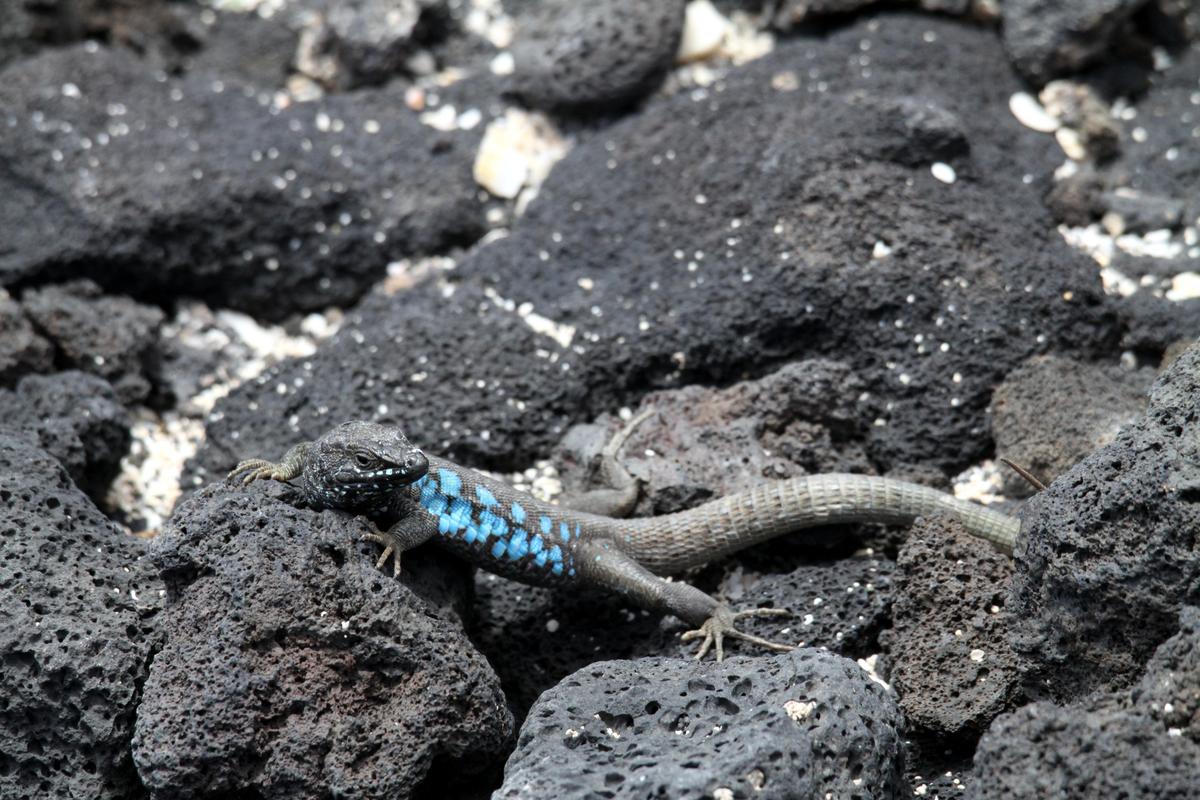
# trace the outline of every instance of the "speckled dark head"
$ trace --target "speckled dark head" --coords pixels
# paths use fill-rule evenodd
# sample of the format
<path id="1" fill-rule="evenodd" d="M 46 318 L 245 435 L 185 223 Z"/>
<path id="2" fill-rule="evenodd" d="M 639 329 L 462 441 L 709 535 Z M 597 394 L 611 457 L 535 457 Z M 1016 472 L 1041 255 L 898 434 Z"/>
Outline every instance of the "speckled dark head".
<path id="1" fill-rule="evenodd" d="M 326 508 L 335 508 L 365 512 L 384 505 L 395 495 L 395 490 L 420 479 L 428 471 L 428 462 L 424 454 L 409 441 L 397 427 L 355 420 L 336 427 L 310 444 L 301 478 L 308 498 Z"/>

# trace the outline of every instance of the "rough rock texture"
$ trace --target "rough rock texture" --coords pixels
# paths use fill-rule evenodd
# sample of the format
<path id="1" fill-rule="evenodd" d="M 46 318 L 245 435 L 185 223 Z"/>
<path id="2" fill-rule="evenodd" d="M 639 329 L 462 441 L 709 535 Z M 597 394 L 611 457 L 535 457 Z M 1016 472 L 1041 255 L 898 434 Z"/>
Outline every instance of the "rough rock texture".
<path id="1" fill-rule="evenodd" d="M 871 472 L 871 465 L 863 449 L 869 422 L 878 414 L 862 382 L 845 364 L 824 360 L 807 360 L 789 364 L 759 380 L 741 382 L 723 390 L 694 386 L 649 394 L 640 407 L 654 409 L 652 417 L 641 423 L 625 446 L 621 461 L 642 484 L 642 495 L 636 515 L 666 514 L 755 486 L 764 479 L 780 479 L 820 472 Z M 588 470 L 613 433 L 625 423 L 610 418 L 601 423 L 572 426 L 554 453 L 566 486 L 584 488 Z"/>
<path id="2" fill-rule="evenodd" d="M 967 795 L 971 800 L 1000 800 L 1041 797 L 1083 800 L 1100 797 L 1119 797 L 1131 800 L 1187 800 L 1194 797 L 1200 781 L 1200 748 L 1185 738 L 1169 736 L 1163 727 L 1145 715 L 1104 706 L 1082 709 L 1060 707 L 1041 701 L 998 719 L 981 741 L 975 757 L 975 770 Z"/>
<path id="3" fill-rule="evenodd" d="M 257 14 L 219 12 L 212 15 L 211 24 L 204 25 L 199 36 L 198 49 L 182 60 L 181 68 L 188 71 L 208 74 L 266 89 L 276 89 L 284 85 L 296 56 L 299 35 L 279 14 L 264 18 Z"/>
<path id="4" fill-rule="evenodd" d="M 309 58 L 329 60 L 321 71 L 326 74 L 313 76 L 327 79 L 332 85 L 343 88 L 381 83 L 406 71 L 406 62 L 420 50 L 423 41 L 440 37 L 448 21 L 449 4 L 444 0 L 309 0 L 300 4 L 301 8 L 310 7 L 313 15 Z"/>
<path id="5" fill-rule="evenodd" d="M 191 295 L 270 318 L 352 301 L 396 259 L 469 241 L 482 232 L 481 210 L 470 173 L 471 149 L 466 137 L 441 133 L 422 125 L 402 101 L 402 88 L 360 92 L 281 110 L 271 107 L 271 94 L 197 72 L 177 81 L 156 75 L 127 54 L 90 46 L 45 53 L 11 66 L 0 81 L 0 193 L 12 200 L 0 206 L 0 226 L 8 232 L 0 260 L 0 284 L 8 286 L 82 275 L 131 294 L 157 298 Z"/>
<path id="6" fill-rule="evenodd" d="M 1200 80 L 1200 47 L 1194 46 L 1178 54 L 1178 60 L 1164 71 L 1153 73 L 1147 93 L 1137 102 L 1137 116 L 1124 124 L 1121 156 L 1107 172 L 1109 188 L 1156 198 L 1159 202 L 1182 206 L 1182 220 L 1194 226 L 1200 215 L 1200 195 L 1195 188 L 1200 169 L 1200 149 L 1197 145 L 1195 92 Z"/>
<path id="7" fill-rule="evenodd" d="M 1154 376 L 1149 370 L 1135 372 L 1101 364 L 1087 364 L 1055 356 L 1034 357 L 1008 375 L 995 392 L 992 403 L 992 432 L 998 454 L 1029 470 L 1047 484 L 1090 453 L 1113 440 L 1121 428 L 1135 420 L 1145 407 L 1145 393 Z M 1036 490 L 1018 475 L 1007 470 L 1003 475 L 1005 495 L 1021 497 L 1032 495 Z"/>
<path id="8" fill-rule="evenodd" d="M 1013 645 L 1030 663 L 1029 686 L 1059 697 L 1076 697 L 1093 689 L 1128 686 L 1157 646 L 1175 632 L 1181 606 L 1200 603 L 1200 429 L 1200 344 L 1178 358 L 1156 381 L 1144 416 L 1119 434 L 1115 441 L 1078 464 L 1027 504 L 1015 554 L 1016 564 L 1010 601 Z"/>
<path id="9" fill-rule="evenodd" d="M 1194 338 L 1200 330 L 1200 299 L 1195 298 L 1181 301 L 1171 301 L 1144 290 L 1120 300 L 1120 308 L 1127 326 L 1121 341 L 1122 347 L 1154 354 L 1161 354 L 1177 340 Z"/>
<path id="10" fill-rule="evenodd" d="M 159 331 L 165 316 L 160 309 L 138 303 L 125 296 L 106 296 L 93 281 L 84 280 L 27 292 L 22 297 L 22 307 L 38 332 L 55 346 L 56 360 L 61 367 L 94 373 L 108 381 L 122 402 L 129 404 L 145 402 L 153 392 L 159 365 Z"/>
<path id="11" fill-rule="evenodd" d="M 1021 675 L 1017 657 L 1006 638 L 1010 620 L 1004 605 L 1012 570 L 1011 559 L 966 533 L 960 524 L 945 518 L 920 520 L 899 552 L 895 577 L 891 630 L 884 633 L 883 642 L 891 664 L 889 679 L 898 694 L 906 719 L 921 732 L 942 739 L 946 746 L 959 748 L 981 732 L 997 715 L 1012 708 L 1019 695 Z"/>
<path id="12" fill-rule="evenodd" d="M 528 104 L 546 108 L 602 108 L 607 110 L 637 101 L 657 87 L 675 60 L 682 32 L 686 0 L 595 0 L 583 4 L 569 0 L 554 0 L 521 19 L 513 49 L 515 64 L 513 88 Z"/>
<path id="13" fill-rule="evenodd" d="M 4 618 L 0 631 L 0 794 L 6 798 L 110 798 L 118 800 L 139 796 L 138 782 L 129 759 L 129 743 L 138 696 L 156 640 L 152 614 L 161 602 L 161 585 L 143 556 L 141 543 L 120 533 L 71 482 L 63 467 L 26 435 L 0 430 L 0 603 Z"/>
<path id="14" fill-rule="evenodd" d="M 1064 708 L 1040 702 L 998 719 L 982 740 L 975 759 L 975 774 L 968 797 L 981 799 L 1045 797 L 1075 798 L 1120 797 L 1136 800 L 1173 800 L 1193 797 L 1200 782 L 1200 635 L 1200 609 L 1185 606 L 1179 617 L 1179 633 L 1163 643 L 1150 660 L 1141 682 L 1128 692 L 1088 697 L 1077 705 Z"/>
<path id="15" fill-rule="evenodd" d="M 822 17 L 849 15 L 874 6 L 885 5 L 881 0 L 776 0 L 771 3 L 756 3 L 775 10 L 770 22 L 778 29 L 787 30 L 802 23 L 819 22 Z M 990 22 L 996 15 L 994 0 L 909 0 L 909 4 L 918 6 L 924 10 L 940 14 L 971 15 Z"/>
<path id="16" fill-rule="evenodd" d="M 902 719 L 892 698 L 854 662 L 809 648 L 778 656 L 752 659 L 731 658 L 720 664 L 698 664 L 672 659 L 599 662 L 579 671 L 542 696 L 523 725 L 517 749 L 506 766 L 504 784 L 495 798 L 556 797 L 684 798 L 719 797 L 778 799 L 804 797 L 890 798 L 900 790 Z"/>
<path id="17" fill-rule="evenodd" d="M 1052 0 L 1003 0 L 1003 40 L 1015 67 L 1034 83 L 1044 83 L 1052 77 L 1078 70 L 1103 54 L 1122 27 L 1147 0 L 1074 0 L 1067 2 Z"/>
<path id="18" fill-rule="evenodd" d="M 1170 731 L 1177 730 L 1195 744 L 1200 746 L 1200 608 L 1188 606 L 1180 613 L 1180 632 L 1162 644 L 1148 663 L 1146 672 L 1139 684 L 1132 689 L 1130 697 L 1133 706 L 1148 714 Z"/>
<path id="19" fill-rule="evenodd" d="M 53 346 L 36 332 L 16 301 L 4 293 L 0 298 L 0 386 L 12 386 L 23 374 L 48 372 L 52 369 L 54 352 Z"/>
<path id="20" fill-rule="evenodd" d="M 688 626 L 673 618 L 662 619 L 609 595 L 584 595 L 533 588 L 481 572 L 476 575 L 477 607 L 473 638 L 500 675 L 510 704 L 520 714 L 525 712 L 540 694 L 569 674 L 599 659 L 634 658 L 650 655 L 692 656 L 697 643 L 681 643 L 678 636 Z M 775 560 L 773 573 L 735 569 L 722 576 L 717 568 L 687 580 L 723 598 L 736 609 L 759 607 L 787 608 L 795 612 L 789 617 L 758 617 L 739 621 L 741 629 L 762 637 L 803 646 L 818 647 L 858 659 L 875 652 L 875 637 L 888 620 L 892 594 L 892 561 L 861 557 L 798 566 Z M 728 653 L 762 655 L 761 649 L 729 641 Z"/>
<path id="21" fill-rule="evenodd" d="M 130 418 L 109 384 L 101 378 L 79 372 L 65 372 L 48 376 L 31 375 L 23 379 L 14 391 L 0 390 L 0 418 L 4 424 L 31 434 L 41 447 L 60 462 L 76 485 L 93 497 L 100 496 L 117 471 L 130 443 Z"/>
<path id="22" fill-rule="evenodd" d="M 1003 53 L 986 32 L 928 17 L 891 16 L 847 28 L 818 43 L 782 44 L 769 56 L 730 73 L 721 88 L 668 98 L 575 148 L 555 169 L 510 236 L 474 250 L 451 276 L 453 289 L 433 283 L 397 298 L 375 297 L 364 303 L 313 359 L 281 365 L 222 400 L 192 474 L 214 473 L 249 455 L 280 455 L 297 440 L 317 437 L 334 422 L 357 417 L 399 423 L 413 440 L 442 455 L 501 470 L 522 467 L 560 438 L 566 424 L 634 403 L 650 389 L 755 378 L 800 354 L 848 363 L 883 410 L 868 431 L 867 452 L 879 469 L 921 461 L 956 470 L 989 452 L 984 413 L 996 381 L 1038 351 L 1096 351 L 1111 346 L 1117 332 L 1092 263 L 1067 247 L 1012 162 L 1050 164 L 1052 140 L 1019 126 L 1005 105 L 1016 84 L 1003 78 Z M 865 38 L 872 43 L 870 70 L 844 68 Z M 931 176 L 932 163 L 953 163 L 957 180 L 947 185 Z M 905 96 L 915 79 L 927 90 L 921 97 Z"/>
<path id="23" fill-rule="evenodd" d="M 512 722 L 496 678 L 484 658 L 472 649 L 452 615 L 419 597 L 405 585 L 374 569 L 374 551 L 354 541 L 367 528 L 336 513 L 303 511 L 272 498 L 290 491 L 278 485 L 237 491 L 213 485 L 181 505 L 152 553 L 171 586 L 173 598 L 163 615 L 165 645 L 154 661 L 139 711 L 132 751 L 139 775 L 154 797 L 210 797 L 214 793 L 247 792 L 261 798 L 408 797 L 417 792 L 435 763 L 449 775 L 475 771 L 500 755 L 512 734 Z M 437 576 L 436 563 L 414 558 L 404 564 L 426 583 Z M 443 580 L 435 595 L 455 583 Z"/>

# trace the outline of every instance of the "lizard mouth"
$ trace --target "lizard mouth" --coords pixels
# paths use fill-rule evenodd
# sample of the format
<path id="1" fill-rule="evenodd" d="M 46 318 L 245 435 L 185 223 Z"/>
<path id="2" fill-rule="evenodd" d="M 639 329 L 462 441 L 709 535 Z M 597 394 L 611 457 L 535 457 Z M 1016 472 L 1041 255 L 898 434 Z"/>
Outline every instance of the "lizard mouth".
<path id="1" fill-rule="evenodd" d="M 423 477 L 428 472 L 428 461 L 422 453 L 416 452 L 406 457 L 404 462 L 367 470 L 356 469 L 339 481 L 343 486 L 357 488 L 381 488 L 409 484 Z"/>

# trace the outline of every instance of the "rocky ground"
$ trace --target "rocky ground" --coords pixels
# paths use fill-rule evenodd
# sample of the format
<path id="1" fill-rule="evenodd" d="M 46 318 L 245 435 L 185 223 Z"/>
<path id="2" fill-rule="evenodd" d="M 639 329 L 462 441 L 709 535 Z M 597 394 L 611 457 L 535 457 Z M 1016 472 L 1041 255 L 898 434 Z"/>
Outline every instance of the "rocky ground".
<path id="1" fill-rule="evenodd" d="M 1200 8 L 1193 0 L 922 0 L 890 4 L 852 0 L 0 0 L 0 609 L 0 796 L 16 798 L 826 798 L 1193 798 L 1200 783 Z M 736 606 L 788 607 L 792 617 L 749 619 L 749 631 L 800 646 L 784 656 L 737 647 L 723 664 L 692 662 L 679 623 L 615 600 L 534 589 L 471 569 L 427 547 L 408 556 L 399 582 L 376 570 L 362 519 L 296 507 L 278 483 L 234 491 L 219 480 L 242 457 L 272 457 L 348 418 L 398 424 L 418 444 L 550 498 L 587 484 L 592 458 L 623 417 L 649 405 L 661 411 L 630 440 L 625 461 L 646 487 L 636 514 L 665 514 L 771 479 L 831 471 L 890 474 L 1017 512 L 1023 527 L 1011 560 L 937 517 L 906 528 L 823 528 L 757 547 L 686 576 Z M 1041 492 L 997 466 L 1004 457 L 1048 483 Z"/>

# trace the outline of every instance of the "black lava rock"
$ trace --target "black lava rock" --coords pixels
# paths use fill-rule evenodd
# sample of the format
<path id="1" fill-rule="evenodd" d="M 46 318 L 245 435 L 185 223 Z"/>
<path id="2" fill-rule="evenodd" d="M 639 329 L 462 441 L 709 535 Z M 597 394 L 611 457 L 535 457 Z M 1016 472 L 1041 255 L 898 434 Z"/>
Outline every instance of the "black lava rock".
<path id="1" fill-rule="evenodd" d="M 355 543 L 366 527 L 337 513 L 304 511 L 273 498 L 290 492 L 285 487 L 260 485 L 244 492 L 213 485 L 196 494 L 179 508 L 152 552 L 173 593 L 162 619 L 165 641 L 147 680 L 132 747 L 139 775 L 153 797 L 211 797 L 213 792 L 251 792 L 259 797 L 322 798 L 334 793 L 366 798 L 405 797 L 418 792 L 434 766 L 450 774 L 476 772 L 501 758 L 512 733 L 512 721 L 493 671 L 463 636 L 446 592 L 463 594 L 462 571 L 447 572 L 434 560 L 407 556 L 404 563 L 434 602 L 424 600 L 400 582 L 374 568 L 375 548 Z"/>
<path id="2" fill-rule="evenodd" d="M 674 62 L 683 29 L 685 0 L 595 0 L 583 4 L 569 0 L 556 0 L 544 3 L 520 19 L 513 54 L 515 62 L 514 89 L 530 105 L 555 109 L 611 109 L 633 103 L 656 88 Z"/>
<path id="3" fill-rule="evenodd" d="M 610 595 L 577 594 L 529 587 L 481 572 L 476 575 L 477 612 L 473 638 L 500 675 L 511 705 L 519 716 L 524 714 L 543 691 L 599 658 L 637 658 L 650 655 L 692 657 L 698 644 L 680 642 L 679 635 L 688 627 L 674 617 L 661 618 Z M 728 602 L 734 609 L 787 608 L 791 616 L 746 618 L 738 622 L 740 630 L 767 639 L 803 647 L 816 647 L 857 659 L 875 652 L 875 638 L 888 621 L 892 596 L 892 562 L 883 559 L 860 557 L 797 565 L 775 562 L 776 572 L 734 569 L 714 579 L 709 571 L 687 579 Z M 763 655 L 760 647 L 728 640 L 726 653 Z"/>
<path id="4" fill-rule="evenodd" d="M 13 386 L 21 376 L 31 373 L 42 373 L 51 371 L 53 365 L 54 349 L 48 341 L 37 333 L 17 302 L 6 295 L 0 297 L 0 386 Z"/>
<path id="5" fill-rule="evenodd" d="M 46 376 L 30 375 L 21 381 L 15 391 L 0 390 L 0 417 L 5 424 L 29 433 L 37 440 L 41 448 L 60 462 L 76 485 L 93 497 L 100 497 L 116 473 L 130 443 L 130 418 L 109 384 L 101 378 L 80 372 L 66 372 Z"/>
<path id="6" fill-rule="evenodd" d="M 1134 421 L 1145 407 L 1145 392 L 1154 377 L 1152 371 L 1128 371 L 1115 366 L 1086 364 L 1065 358 L 1048 356 L 1034 358 L 1014 370 L 996 390 L 992 403 L 992 430 L 998 454 L 1031 471 L 1045 483 L 1064 473 L 1078 461 L 1114 439 L 1122 427 Z M 1007 470 L 1004 474 L 1004 490 L 1007 495 L 1021 497 L 1033 494 L 1034 488 L 1013 472 Z"/>
<path id="7" fill-rule="evenodd" d="M 7 286 L 83 276 L 126 293 L 159 299 L 190 295 L 276 320 L 296 312 L 352 302 L 383 274 L 388 262 L 470 241 L 483 232 L 482 211 L 470 173 L 474 136 L 439 133 L 422 124 L 403 101 L 403 86 L 341 95 L 319 103 L 273 108 L 272 93 L 197 71 L 177 80 L 153 72 L 127 54 L 93 46 L 44 53 L 10 66 L 0 83 L 0 157 L 11 169 L 0 174 L 0 226 L 9 232 L 0 260 L 0 284 Z"/>
<path id="8" fill-rule="evenodd" d="M 147 402 L 155 387 L 159 363 L 159 331 L 165 316 L 160 309 L 138 303 L 125 296 L 106 296 L 95 282 L 84 280 L 27 292 L 22 297 L 22 307 L 38 331 L 55 346 L 57 362 L 64 368 L 84 371 L 99 375 L 110 382 L 123 404 Z"/>
<path id="9" fill-rule="evenodd" d="M 401 296 L 369 299 L 313 359 L 282 364 L 222 400 L 191 474 L 203 476 L 227 469 L 247 452 L 275 454 L 348 418 L 398 423 L 413 440 L 444 456 L 498 469 L 521 468 L 559 439 L 567 422 L 595 418 L 655 389 L 756 378 L 797 356 L 832 358 L 851 367 L 883 412 L 870 424 L 866 450 L 878 469 L 924 462 L 955 470 L 990 452 L 985 414 L 994 385 L 1017 364 L 1039 352 L 1095 353 L 1112 347 L 1118 330 L 1091 262 L 1065 245 L 1037 196 L 1010 164 L 1048 161 L 1047 141 L 1016 123 L 1005 104 L 1017 83 L 1003 78 L 1003 53 L 986 32 L 928 17 L 895 16 L 850 27 L 821 42 L 780 45 L 773 54 L 731 73 L 717 91 L 669 98 L 575 148 L 554 170 L 510 236 L 477 248 L 450 277 L 452 289 L 430 284 Z M 844 64 L 866 38 L 872 42 L 871 69 L 846 71 Z M 949 160 L 957 177 L 952 185 L 932 177 L 931 165 Z M 909 96 L 914 79 L 925 88 L 921 97 Z"/>
<path id="10" fill-rule="evenodd" d="M 5 429 L 0 432 L 0 603 L 5 621 L 0 628 L 0 796 L 7 798 L 91 798 L 121 800 L 142 795 L 129 755 L 135 709 L 157 639 L 153 624 L 163 590 L 138 541 L 119 532 L 74 485 L 58 461 L 38 448 L 32 437 Z"/>
<path id="11" fill-rule="evenodd" d="M 1018 659 L 1006 637 L 1010 619 L 1005 607 L 1012 567 L 1010 558 L 966 533 L 958 522 L 939 517 L 919 521 L 899 554 L 893 592 L 892 629 L 884 633 L 883 642 L 891 666 L 888 677 L 900 697 L 900 706 L 912 727 L 941 741 L 943 746 L 961 750 L 997 716 L 1013 707 L 1020 695 L 1021 674 Z"/>
<path id="12" fill-rule="evenodd" d="M 522 728 L 517 749 L 507 764 L 504 784 L 494 797 L 733 798 L 859 797 L 890 798 L 899 792 L 903 722 L 892 697 L 853 662 L 809 648 L 774 657 L 699 664 L 670 659 L 598 662 L 574 674 L 540 697 Z"/>
<path id="13" fill-rule="evenodd" d="M 1010 600 L 1013 645 L 1029 661 L 1029 688 L 1061 698 L 1077 697 L 1094 689 L 1128 687 L 1157 646 L 1176 632 L 1180 607 L 1200 602 L 1200 444 L 1196 434 L 1200 411 L 1200 346 L 1192 346 L 1156 380 L 1144 417 L 1124 429 L 1115 439 L 1064 474 L 1025 506 L 1023 530 L 1014 553 L 1016 564 Z"/>
<path id="14" fill-rule="evenodd" d="M 1052 0 L 1003 0 L 1003 39 L 1015 67 L 1030 80 L 1040 85 L 1061 74 L 1077 71 L 1104 54 L 1122 27 L 1139 8 L 1145 4 L 1145 0 L 1073 0 L 1065 3 Z"/>
<path id="15" fill-rule="evenodd" d="M 1009 798 L 1056 797 L 1068 800 L 1117 796 L 1134 800 L 1182 800 L 1193 797 L 1200 782 L 1200 727 L 1196 726 L 1200 707 L 1200 609 L 1186 606 L 1179 617 L 1180 632 L 1162 644 L 1150 660 L 1141 682 L 1129 692 L 1092 696 L 1066 709 L 1046 702 L 1031 705 L 998 719 L 979 743 L 969 798 L 1005 800 Z"/>

